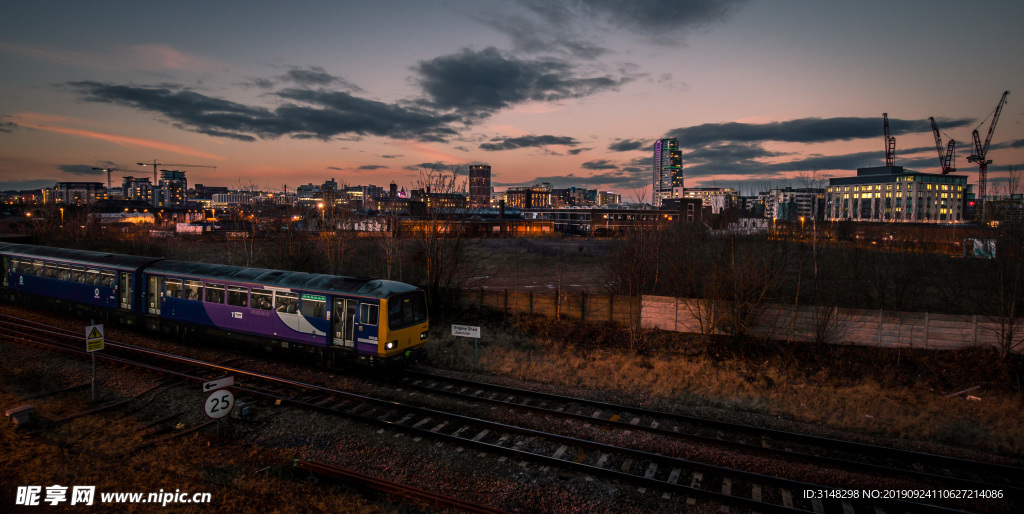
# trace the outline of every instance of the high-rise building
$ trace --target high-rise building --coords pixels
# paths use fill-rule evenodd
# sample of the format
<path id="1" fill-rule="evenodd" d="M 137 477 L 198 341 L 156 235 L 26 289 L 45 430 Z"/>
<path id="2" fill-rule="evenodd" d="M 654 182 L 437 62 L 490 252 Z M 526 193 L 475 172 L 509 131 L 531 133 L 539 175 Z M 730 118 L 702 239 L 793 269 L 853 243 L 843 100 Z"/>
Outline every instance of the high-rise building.
<path id="1" fill-rule="evenodd" d="M 469 170 L 469 204 L 470 208 L 485 208 L 490 206 L 491 186 L 491 167 L 488 165 L 470 165 Z"/>
<path id="2" fill-rule="evenodd" d="M 682 191 L 684 184 L 681 153 L 678 140 L 674 138 L 658 139 L 654 146 L 652 205 L 656 207 L 660 206 L 662 199 L 678 197 L 677 191 Z"/>

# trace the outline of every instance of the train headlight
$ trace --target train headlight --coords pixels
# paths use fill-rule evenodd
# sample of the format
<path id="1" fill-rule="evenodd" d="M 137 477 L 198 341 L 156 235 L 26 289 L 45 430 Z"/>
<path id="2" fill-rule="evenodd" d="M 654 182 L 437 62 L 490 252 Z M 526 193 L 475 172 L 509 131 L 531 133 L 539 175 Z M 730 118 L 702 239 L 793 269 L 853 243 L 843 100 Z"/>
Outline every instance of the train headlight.
<path id="1" fill-rule="evenodd" d="M 393 341 L 389 341 L 385 344 L 385 348 L 386 350 L 390 350 L 394 349 L 397 345 L 397 340 Z"/>
<path id="2" fill-rule="evenodd" d="M 420 340 L 423 340 L 427 338 L 427 332 L 425 331 L 420 333 Z"/>

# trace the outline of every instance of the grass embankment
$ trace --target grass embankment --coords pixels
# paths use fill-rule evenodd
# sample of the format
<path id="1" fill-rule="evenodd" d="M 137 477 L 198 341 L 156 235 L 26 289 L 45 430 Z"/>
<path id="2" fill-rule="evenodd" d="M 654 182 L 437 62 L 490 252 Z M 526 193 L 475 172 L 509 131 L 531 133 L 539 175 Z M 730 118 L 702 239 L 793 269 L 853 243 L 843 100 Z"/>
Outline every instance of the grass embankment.
<path id="1" fill-rule="evenodd" d="M 521 318 L 511 324 L 485 319 L 480 362 L 474 365 L 472 345 L 464 342 L 457 360 L 451 335 L 437 335 L 430 349 L 435 364 L 552 384 L 615 392 L 642 402 L 659 398 L 692 406 L 725 408 L 875 435 L 944 443 L 1018 457 L 1024 456 L 1024 397 L 1021 393 L 1024 362 L 1002 362 L 994 352 L 976 349 L 949 352 L 755 341 L 739 343 L 661 331 L 644 332 L 642 346 L 629 348 L 622 345 L 630 339 L 624 329 L 572 321 Z M 961 395 L 945 396 L 975 386 L 982 386 Z"/>

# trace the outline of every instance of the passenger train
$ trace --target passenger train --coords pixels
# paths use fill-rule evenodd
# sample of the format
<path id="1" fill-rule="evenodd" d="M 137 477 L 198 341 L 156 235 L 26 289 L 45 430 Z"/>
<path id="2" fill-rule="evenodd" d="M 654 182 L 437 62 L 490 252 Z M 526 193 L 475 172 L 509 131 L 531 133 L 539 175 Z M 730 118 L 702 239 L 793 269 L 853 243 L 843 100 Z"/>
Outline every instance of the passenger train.
<path id="1" fill-rule="evenodd" d="M 165 333 L 186 336 L 202 334 L 309 352 L 329 366 L 349 361 L 376 367 L 404 367 L 417 361 L 427 340 L 428 316 L 424 291 L 405 283 L 362 277 L 358 278 L 191 262 L 31 245 L 0 243 L 2 264 L 0 290 L 6 301 L 36 299 L 75 311 L 88 312 L 110 322 L 143 327 Z"/>

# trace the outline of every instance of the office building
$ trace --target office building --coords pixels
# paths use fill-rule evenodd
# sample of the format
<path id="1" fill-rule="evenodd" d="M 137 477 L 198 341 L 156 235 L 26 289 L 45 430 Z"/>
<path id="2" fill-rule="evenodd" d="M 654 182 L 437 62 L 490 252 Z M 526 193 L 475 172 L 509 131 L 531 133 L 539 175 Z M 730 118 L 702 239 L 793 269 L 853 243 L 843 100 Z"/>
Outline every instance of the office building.
<path id="1" fill-rule="evenodd" d="M 835 220 L 935 223 L 946 223 L 963 221 L 964 205 L 968 188 L 966 175 L 928 174 L 906 170 L 901 166 L 883 166 L 857 169 L 857 176 L 830 179 L 827 194 L 826 218 Z"/>

